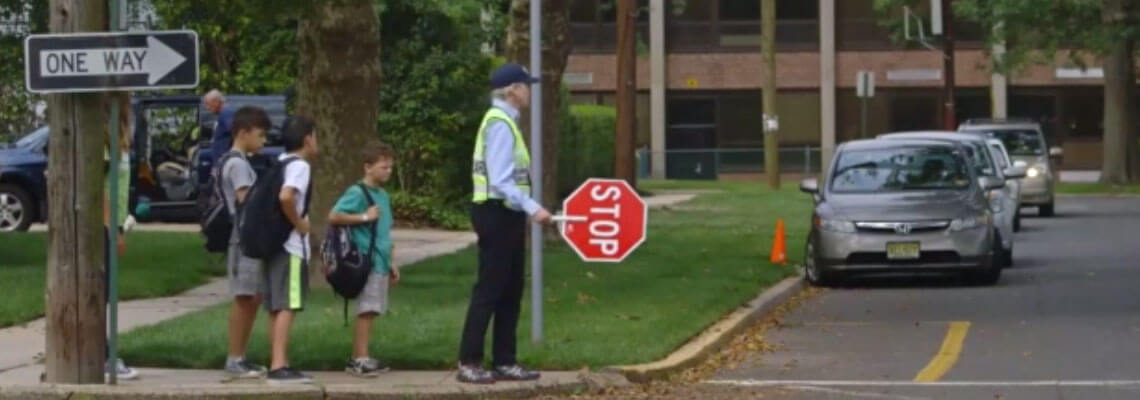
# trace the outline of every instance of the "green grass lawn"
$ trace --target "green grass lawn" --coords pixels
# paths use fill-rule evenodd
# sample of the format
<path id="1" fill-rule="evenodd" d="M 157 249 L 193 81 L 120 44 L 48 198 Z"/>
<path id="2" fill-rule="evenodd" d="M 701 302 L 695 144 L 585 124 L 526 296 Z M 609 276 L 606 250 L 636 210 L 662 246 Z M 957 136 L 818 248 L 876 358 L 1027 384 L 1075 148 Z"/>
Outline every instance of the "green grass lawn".
<path id="1" fill-rule="evenodd" d="M 731 310 L 757 295 L 762 289 L 794 273 L 809 216 L 810 200 L 791 186 L 775 193 L 753 184 L 713 185 L 722 192 L 705 194 L 691 202 L 650 213 L 649 239 L 621 265 L 586 264 L 562 244 L 548 246 L 545 261 L 545 342 L 538 345 L 529 342 L 529 286 L 519 330 L 521 362 L 543 369 L 564 369 L 647 362 L 661 358 Z M 371 344 L 373 354 L 402 369 L 445 369 L 454 367 L 461 327 L 474 277 L 475 251 L 468 249 L 449 255 L 427 260 L 404 269 L 404 281 L 392 291 L 390 314 L 378 319 Z M 132 365 L 219 369 L 225 357 L 227 304 L 129 333 L 122 339 L 123 355 Z M 343 326 L 341 303 L 326 289 L 314 289 L 307 309 L 298 316 L 291 336 L 290 363 L 303 369 L 341 369 L 351 350 L 351 329 Z M 767 262 L 776 218 L 787 219 L 790 265 L 774 266 Z M 257 324 L 249 354 L 252 360 L 268 361 L 264 314 Z M 667 183 L 672 188 L 685 189 L 685 184 Z"/>
<path id="2" fill-rule="evenodd" d="M 1140 185 L 1114 185 L 1098 183 L 1060 183 L 1056 189 L 1057 193 L 1070 194 L 1140 194 Z"/>
<path id="3" fill-rule="evenodd" d="M 189 233 L 135 232 L 128 235 L 128 250 L 120 265 L 120 299 L 148 298 L 171 295 L 207 282 L 210 276 L 224 274 L 224 265 L 219 258 L 207 256 L 203 249 L 199 234 Z M 47 237 L 45 233 L 11 233 L 0 235 L 0 293 L 4 293 L 4 301 L 0 302 L 0 328 L 35 319 L 44 315 L 44 289 L 46 274 Z"/>

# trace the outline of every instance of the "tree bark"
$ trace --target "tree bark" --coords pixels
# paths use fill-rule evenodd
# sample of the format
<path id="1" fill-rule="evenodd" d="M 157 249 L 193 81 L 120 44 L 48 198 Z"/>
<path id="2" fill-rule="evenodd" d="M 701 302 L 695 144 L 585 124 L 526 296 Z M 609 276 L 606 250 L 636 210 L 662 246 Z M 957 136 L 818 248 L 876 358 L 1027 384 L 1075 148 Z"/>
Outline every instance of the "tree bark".
<path id="1" fill-rule="evenodd" d="M 371 141 L 379 140 L 376 131 L 380 82 L 380 36 L 378 15 L 375 0 L 330 0 L 317 3 L 303 13 L 298 27 L 299 65 L 298 92 L 296 114 L 310 116 L 315 121 L 320 152 L 318 160 L 313 163 L 313 199 L 309 214 L 313 231 L 310 239 L 314 253 L 319 253 L 319 244 L 324 233 L 329 211 L 341 193 L 355 181 L 361 178 L 363 171 L 363 160 L 359 150 Z M 314 254 L 312 259 L 319 260 L 320 254 Z M 321 274 L 310 274 L 315 278 Z"/>
<path id="2" fill-rule="evenodd" d="M 1103 152 L 1100 182 L 1104 183 L 1117 184 L 1129 184 L 1136 178 L 1133 174 L 1135 168 L 1137 147 L 1132 130 L 1134 126 L 1132 112 L 1134 79 L 1132 54 L 1133 44 L 1131 40 L 1118 39 L 1112 41 L 1104 65 L 1104 123 Z M 1106 25 L 1125 29 L 1125 0 L 1106 0 L 1102 16 Z"/>
<path id="3" fill-rule="evenodd" d="M 48 181 L 49 231 L 45 301 L 46 326 L 45 381 L 55 383 L 103 383 L 106 338 L 103 227 L 103 145 L 108 126 L 105 96 L 97 93 L 84 94 L 60 94 L 48 96 L 50 127 Z M 107 1 L 50 0 L 50 31 L 55 32 L 89 32 L 107 30 Z"/>
<path id="4" fill-rule="evenodd" d="M 617 9 L 617 63 L 616 67 L 617 85 L 616 95 L 617 107 L 617 125 L 614 150 L 614 176 L 625 181 L 636 187 L 636 165 L 635 156 L 637 117 L 636 103 L 637 91 L 636 25 L 637 5 L 635 0 L 618 0 Z"/>
<path id="5" fill-rule="evenodd" d="M 561 116 L 561 105 L 564 100 L 561 94 L 562 78 L 571 48 L 569 33 L 569 0 L 543 0 L 542 8 L 543 12 L 542 74 L 543 118 L 542 147 L 543 155 L 542 175 L 543 192 L 539 200 L 544 207 L 553 210 L 559 207 L 558 179 L 559 139 L 561 135 L 559 121 L 566 116 Z M 529 12 L 529 0 L 512 0 L 507 38 L 507 59 L 523 65 L 529 64 L 530 29 Z M 520 127 L 529 127 L 529 112 L 524 112 Z"/>
<path id="6" fill-rule="evenodd" d="M 776 77 L 777 71 L 775 42 L 776 0 L 762 0 L 761 4 L 762 22 L 762 57 L 765 61 L 765 83 L 762 89 L 762 105 L 764 118 L 774 118 L 778 123 L 778 116 L 776 110 L 777 81 Z M 769 188 L 776 189 L 780 187 L 780 173 L 778 128 L 769 130 L 766 124 L 763 128 L 764 146 L 765 174 Z"/>

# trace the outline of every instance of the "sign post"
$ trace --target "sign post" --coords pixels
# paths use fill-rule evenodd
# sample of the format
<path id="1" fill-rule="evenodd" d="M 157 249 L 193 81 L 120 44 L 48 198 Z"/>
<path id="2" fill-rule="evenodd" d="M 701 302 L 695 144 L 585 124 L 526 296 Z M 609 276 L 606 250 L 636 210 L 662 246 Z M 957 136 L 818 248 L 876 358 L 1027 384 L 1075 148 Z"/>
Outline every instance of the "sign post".
<path id="1" fill-rule="evenodd" d="M 645 241 L 647 232 L 648 208 L 645 202 L 625 180 L 592 178 L 588 180 L 563 201 L 563 215 L 557 217 L 561 224 L 561 235 L 585 262 L 602 262 L 617 263 L 623 260 Z"/>
<path id="2" fill-rule="evenodd" d="M 160 31 L 129 33 L 100 32 L 30 35 L 25 40 L 25 83 L 28 91 L 41 94 L 99 92 L 192 88 L 199 84 L 199 60 L 198 37 L 194 31 Z M 127 101 L 116 96 L 110 106 L 109 137 L 109 205 L 111 224 L 106 227 L 109 231 L 106 273 L 108 281 L 107 329 L 108 341 L 105 367 L 110 385 L 117 383 L 117 348 L 118 254 L 118 203 L 120 158 L 120 101 Z M 122 6 L 126 0 L 107 0 L 111 29 L 121 29 L 123 24 Z M 82 111 L 99 113 L 98 106 L 89 104 Z M 67 155 L 53 150 L 50 154 L 53 159 Z M 69 193 L 74 197 L 91 196 L 89 193 Z M 48 343 L 52 342 L 52 329 L 48 329 Z M 106 106 L 106 102 L 100 101 L 96 104 Z M 49 282 L 49 297 L 53 283 Z M 53 126 L 57 130 L 67 127 Z M 50 165 L 60 164 L 51 160 Z"/>
<path id="3" fill-rule="evenodd" d="M 874 97 L 875 83 L 874 71 L 858 71 L 856 79 L 856 92 L 857 96 L 860 100 L 861 118 L 860 116 L 861 134 L 862 139 L 867 137 L 867 100 Z"/>
<path id="4" fill-rule="evenodd" d="M 541 226 L 533 225 L 530 230 L 532 277 L 532 323 L 531 330 L 532 342 L 538 343 L 543 340 L 543 230 Z M 540 200 L 543 195 L 543 173 L 542 134 L 543 86 L 541 80 L 531 86 L 531 139 L 530 143 L 532 160 L 532 186 L 533 192 Z M 543 74 L 542 63 L 542 0 L 530 0 L 530 70 L 541 78 Z"/>

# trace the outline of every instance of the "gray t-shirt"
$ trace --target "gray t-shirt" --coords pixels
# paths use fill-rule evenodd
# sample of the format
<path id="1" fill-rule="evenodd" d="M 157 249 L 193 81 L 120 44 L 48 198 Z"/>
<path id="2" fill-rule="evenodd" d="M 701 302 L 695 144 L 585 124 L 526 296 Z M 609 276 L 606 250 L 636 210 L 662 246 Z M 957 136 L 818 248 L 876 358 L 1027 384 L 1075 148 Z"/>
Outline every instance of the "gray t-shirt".
<path id="1" fill-rule="evenodd" d="M 223 192 L 230 214 L 234 216 L 236 222 L 236 192 L 242 188 L 251 188 L 257 178 L 256 174 L 245 155 L 241 154 L 240 156 L 229 158 L 223 166 L 221 175 Z M 230 240 L 230 244 L 237 244 L 239 236 L 237 224 L 235 222 L 233 233 Z"/>

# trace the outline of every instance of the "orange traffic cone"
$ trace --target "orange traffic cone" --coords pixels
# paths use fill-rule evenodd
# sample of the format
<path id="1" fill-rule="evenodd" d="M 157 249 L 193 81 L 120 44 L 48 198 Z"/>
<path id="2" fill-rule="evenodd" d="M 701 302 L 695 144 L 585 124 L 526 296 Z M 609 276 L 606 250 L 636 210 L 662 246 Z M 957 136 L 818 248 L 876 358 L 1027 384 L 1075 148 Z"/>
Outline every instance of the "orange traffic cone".
<path id="1" fill-rule="evenodd" d="M 770 263 L 782 265 L 787 263 L 785 240 L 785 227 L 783 219 L 779 219 L 775 231 L 770 258 Z"/>

